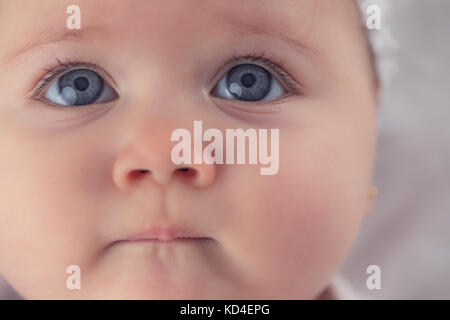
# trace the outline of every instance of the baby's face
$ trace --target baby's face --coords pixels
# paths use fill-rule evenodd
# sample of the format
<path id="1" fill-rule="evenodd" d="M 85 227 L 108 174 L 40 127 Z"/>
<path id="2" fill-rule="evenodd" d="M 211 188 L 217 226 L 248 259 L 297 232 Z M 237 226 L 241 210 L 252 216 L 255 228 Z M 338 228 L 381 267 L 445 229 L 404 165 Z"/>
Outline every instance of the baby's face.
<path id="1" fill-rule="evenodd" d="M 0 0 L 0 169 L 0 273 L 24 298 L 122 298 L 169 299 L 314 298 L 324 289 L 348 253 L 369 204 L 367 189 L 371 182 L 376 136 L 376 100 L 370 61 L 355 3 L 349 1 L 283 0 L 276 1 L 164 0 L 118 1 Z M 279 171 L 272 175 L 262 175 L 258 164 L 205 164 L 179 165 L 172 162 L 172 131 L 185 127 L 193 135 L 194 120 L 202 120 L 203 129 L 216 128 L 225 135 L 225 129 L 269 129 L 279 129 Z M 155 227 L 184 226 L 204 238 L 178 241 L 138 240 L 133 237 Z M 246 92 L 224 97 L 216 85 L 236 67 L 233 74 L 249 85 Z M 81 30 L 67 30 L 67 6 L 77 4 L 81 10 Z M 69 290 L 66 286 L 69 265 L 79 265 L 81 272 L 81 290 Z M 59 90 L 67 80 L 69 93 Z M 270 88 L 272 98 L 261 98 Z"/>

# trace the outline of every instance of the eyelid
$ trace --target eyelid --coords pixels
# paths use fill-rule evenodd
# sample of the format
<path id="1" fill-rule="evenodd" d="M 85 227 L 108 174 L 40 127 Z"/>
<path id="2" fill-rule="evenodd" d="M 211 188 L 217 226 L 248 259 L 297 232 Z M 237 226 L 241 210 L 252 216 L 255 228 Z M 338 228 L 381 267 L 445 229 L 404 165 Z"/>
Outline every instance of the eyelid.
<path id="1" fill-rule="evenodd" d="M 42 98 L 44 92 L 53 84 L 55 80 L 71 71 L 82 68 L 90 70 L 95 72 L 99 74 L 108 84 L 112 85 L 113 89 L 118 92 L 117 85 L 114 80 L 105 70 L 94 63 L 87 62 L 71 61 L 62 61 L 59 59 L 57 59 L 57 66 L 53 68 L 47 69 L 45 68 L 46 73 L 40 79 L 34 87 L 28 96 L 28 98 L 41 101 L 48 102 L 47 99 Z"/>
<path id="2" fill-rule="evenodd" d="M 282 63 L 271 57 L 268 57 L 264 52 L 261 54 L 250 54 L 243 56 L 234 56 L 220 67 L 219 72 L 214 78 L 212 91 L 219 80 L 223 78 L 234 66 L 245 63 L 250 63 L 258 65 L 269 70 L 272 76 L 274 76 L 280 83 L 283 88 L 291 95 L 305 95 L 305 90 L 286 70 Z M 270 101 L 251 102 L 250 104 L 254 104 L 273 103 L 281 98 Z"/>

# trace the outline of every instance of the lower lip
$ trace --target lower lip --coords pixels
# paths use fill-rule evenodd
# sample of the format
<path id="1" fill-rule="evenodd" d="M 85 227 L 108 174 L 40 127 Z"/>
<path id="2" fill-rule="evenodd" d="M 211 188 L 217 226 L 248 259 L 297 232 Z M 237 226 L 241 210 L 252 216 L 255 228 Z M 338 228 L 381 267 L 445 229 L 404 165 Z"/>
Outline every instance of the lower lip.
<path id="1" fill-rule="evenodd" d="M 125 240 L 116 242 L 113 247 L 120 252 L 127 255 L 131 254 L 135 258 L 140 257 L 150 265 L 155 266 L 155 263 L 167 266 L 171 265 L 175 269 L 183 266 L 187 267 L 187 264 L 198 265 L 201 261 L 205 261 L 214 249 L 215 241 L 211 238 L 177 238 L 167 241 L 162 241 L 158 239 Z"/>

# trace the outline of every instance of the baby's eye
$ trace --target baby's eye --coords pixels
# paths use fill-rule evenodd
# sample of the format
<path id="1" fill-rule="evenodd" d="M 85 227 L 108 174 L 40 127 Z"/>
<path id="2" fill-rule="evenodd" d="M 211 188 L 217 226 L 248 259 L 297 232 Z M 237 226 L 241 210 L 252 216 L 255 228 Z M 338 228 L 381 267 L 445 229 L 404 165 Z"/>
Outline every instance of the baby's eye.
<path id="1" fill-rule="evenodd" d="M 45 98 L 56 104 L 70 106 L 81 106 L 104 102 L 108 102 L 117 99 L 117 94 L 113 88 L 97 73 L 88 69 L 75 69 L 64 74 L 58 78 L 49 86 L 44 95 Z"/>
<path id="2" fill-rule="evenodd" d="M 219 98 L 230 99 L 236 99 L 244 101 L 262 101 L 273 100 L 278 98 L 286 93 L 280 83 L 264 68 L 255 64 L 249 64 L 248 63 L 238 65 L 229 70 L 226 75 L 222 78 L 213 90 L 213 94 Z"/>

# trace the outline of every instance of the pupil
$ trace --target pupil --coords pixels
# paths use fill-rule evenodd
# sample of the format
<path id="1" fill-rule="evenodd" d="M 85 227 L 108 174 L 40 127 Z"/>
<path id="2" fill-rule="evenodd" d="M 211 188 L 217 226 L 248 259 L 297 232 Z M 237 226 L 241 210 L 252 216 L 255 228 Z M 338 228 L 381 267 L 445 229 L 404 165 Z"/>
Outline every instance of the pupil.
<path id="1" fill-rule="evenodd" d="M 252 74 L 250 73 L 246 73 L 241 77 L 241 81 L 242 85 L 243 85 L 248 88 L 254 85 L 256 81 L 256 77 Z"/>
<path id="2" fill-rule="evenodd" d="M 80 77 L 75 80 L 74 84 L 77 90 L 82 91 L 86 90 L 89 86 L 89 82 L 87 78 L 84 77 Z"/>

